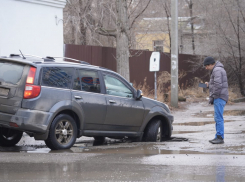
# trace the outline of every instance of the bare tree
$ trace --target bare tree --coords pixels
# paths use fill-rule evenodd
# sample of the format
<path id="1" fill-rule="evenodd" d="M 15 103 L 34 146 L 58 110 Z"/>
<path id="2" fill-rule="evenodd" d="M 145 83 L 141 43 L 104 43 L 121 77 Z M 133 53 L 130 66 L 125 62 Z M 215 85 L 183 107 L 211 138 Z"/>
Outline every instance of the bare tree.
<path id="1" fill-rule="evenodd" d="M 129 72 L 129 48 L 133 46 L 135 41 L 134 36 L 134 30 L 139 20 L 151 1 L 152 0 L 67 0 L 67 5 L 64 12 L 66 15 L 66 19 L 68 23 L 64 23 L 65 28 L 65 42 L 72 43 L 84 45 L 93 45 L 112 46 L 116 46 L 116 50 L 117 72 L 123 76 L 124 76 L 128 81 L 130 77 Z M 111 42 L 110 44 L 107 42 Z"/>
<path id="2" fill-rule="evenodd" d="M 203 50 L 203 55 L 209 55 L 217 58 L 225 64 L 228 75 L 229 83 L 231 85 L 238 85 L 241 94 L 245 97 L 245 66 L 244 68 L 245 61 L 244 57 L 245 43 L 245 13 L 244 15 L 245 2 L 241 0 L 236 0 L 232 1 L 228 0 L 206 0 L 205 2 L 198 0 L 199 7 L 201 5 L 203 11 L 199 13 L 205 18 L 206 40 L 204 41 L 202 46 Z M 202 61 L 199 63 L 202 64 Z"/>
<path id="3" fill-rule="evenodd" d="M 89 13 L 91 9 L 91 2 L 93 1 L 87 0 L 73 0 L 69 1 L 67 0 L 67 4 L 64 10 L 64 13 L 66 18 L 66 22 L 64 24 L 65 34 L 65 41 L 74 44 L 86 45 L 87 43 L 87 22 L 91 21 L 90 18 Z M 66 25 L 70 24 L 69 25 L 69 26 Z"/>

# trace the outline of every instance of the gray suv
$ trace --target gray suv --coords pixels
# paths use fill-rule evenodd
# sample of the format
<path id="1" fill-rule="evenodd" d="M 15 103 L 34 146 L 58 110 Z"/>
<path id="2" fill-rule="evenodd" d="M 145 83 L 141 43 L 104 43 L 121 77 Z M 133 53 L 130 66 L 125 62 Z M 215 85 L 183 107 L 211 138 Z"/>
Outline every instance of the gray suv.
<path id="1" fill-rule="evenodd" d="M 13 146 L 19 142 L 24 132 L 38 140 L 44 140 L 47 146 L 52 150 L 67 149 L 73 146 L 77 138 L 84 136 L 94 137 L 98 141 L 105 137 L 116 138 L 128 138 L 135 141 L 160 141 L 171 137 L 173 117 L 167 105 L 165 104 L 142 96 L 142 92 L 133 88 L 122 76 L 108 69 L 88 64 L 82 61 L 76 61 L 77 63 L 65 61 L 60 61 L 56 58 L 51 57 L 41 58 L 21 55 L 10 55 L 10 57 L 0 57 L 0 146 Z"/>

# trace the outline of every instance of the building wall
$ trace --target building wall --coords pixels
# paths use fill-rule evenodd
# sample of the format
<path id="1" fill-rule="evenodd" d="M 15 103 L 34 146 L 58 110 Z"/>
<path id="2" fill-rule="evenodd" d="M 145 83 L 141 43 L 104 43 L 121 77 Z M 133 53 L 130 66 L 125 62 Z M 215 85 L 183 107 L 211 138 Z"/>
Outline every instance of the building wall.
<path id="1" fill-rule="evenodd" d="M 163 40 L 163 52 L 165 52 L 169 53 L 170 51 L 170 42 L 169 37 L 167 33 L 154 33 L 148 32 L 150 33 L 137 33 L 136 36 L 137 45 L 137 49 L 144 50 L 154 51 L 153 45 L 154 47 L 154 41 L 161 40 Z"/>
<path id="2" fill-rule="evenodd" d="M 15 53 L 20 54 L 19 49 L 25 54 L 29 54 L 41 56 L 63 56 L 63 13 L 63 9 L 66 3 L 66 0 L 4 0 L 0 0 L 0 56 L 7 56 L 11 53 Z"/>

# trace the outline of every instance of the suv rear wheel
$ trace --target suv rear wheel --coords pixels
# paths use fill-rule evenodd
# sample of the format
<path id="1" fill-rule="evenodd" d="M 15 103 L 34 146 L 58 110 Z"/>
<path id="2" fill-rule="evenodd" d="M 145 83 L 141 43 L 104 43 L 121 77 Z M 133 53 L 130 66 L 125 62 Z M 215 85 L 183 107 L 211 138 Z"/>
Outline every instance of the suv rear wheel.
<path id="1" fill-rule="evenodd" d="M 61 114 L 57 116 L 56 117 L 53 121 L 50 127 L 49 135 L 46 141 L 45 142 L 48 147 L 53 150 L 66 149 L 67 149 L 71 148 L 74 144 L 76 140 L 77 134 L 77 128 L 76 124 L 74 120 L 70 115 L 65 114 Z"/>
<path id="2" fill-rule="evenodd" d="M 149 142 L 161 142 L 163 137 L 162 137 L 163 135 L 162 130 L 163 132 L 162 127 L 161 120 L 154 120 L 152 121 L 148 124 L 144 133 L 144 141 Z"/>
<path id="3" fill-rule="evenodd" d="M 23 132 L 7 128 L 0 127 L 0 146 L 8 146 L 8 147 L 16 145 L 21 139 L 23 134 Z"/>

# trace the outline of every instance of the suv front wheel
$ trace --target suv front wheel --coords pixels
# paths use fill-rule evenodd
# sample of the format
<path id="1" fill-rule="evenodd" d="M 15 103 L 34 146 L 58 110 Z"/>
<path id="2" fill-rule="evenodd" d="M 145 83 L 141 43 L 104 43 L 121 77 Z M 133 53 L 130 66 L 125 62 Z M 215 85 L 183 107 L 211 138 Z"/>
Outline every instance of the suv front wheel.
<path id="1" fill-rule="evenodd" d="M 76 140 L 77 134 L 77 126 L 74 120 L 70 115 L 65 114 L 61 114 L 57 116 L 56 117 L 53 121 L 50 127 L 49 134 L 48 138 L 45 141 L 46 144 L 50 149 L 55 150 L 63 149 L 67 149 L 71 148 L 74 144 Z"/>
<path id="2" fill-rule="evenodd" d="M 161 142 L 163 137 L 161 136 L 163 136 L 162 129 L 162 125 L 161 120 L 154 120 L 152 121 L 148 124 L 144 133 L 143 140 L 147 142 Z"/>

